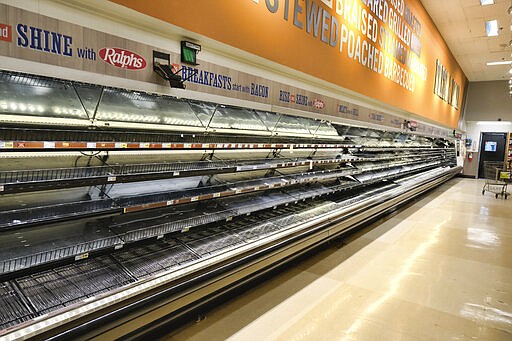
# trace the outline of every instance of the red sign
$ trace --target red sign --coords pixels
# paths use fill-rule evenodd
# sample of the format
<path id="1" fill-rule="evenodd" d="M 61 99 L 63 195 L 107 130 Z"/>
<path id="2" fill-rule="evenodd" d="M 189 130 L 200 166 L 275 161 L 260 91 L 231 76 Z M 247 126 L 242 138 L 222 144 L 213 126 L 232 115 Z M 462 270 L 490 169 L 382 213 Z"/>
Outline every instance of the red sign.
<path id="1" fill-rule="evenodd" d="M 147 64 L 144 58 L 136 53 L 131 51 L 120 48 L 114 48 L 103 48 L 99 50 L 99 55 L 102 60 L 114 66 L 131 70 L 137 70 L 144 69 Z"/>
<path id="2" fill-rule="evenodd" d="M 171 71 L 174 73 L 176 73 L 180 71 L 181 69 L 181 68 L 180 64 L 173 63 L 171 66 L 172 66 Z"/>
<path id="3" fill-rule="evenodd" d="M 323 100 L 319 99 L 315 99 L 313 102 L 313 107 L 317 109 L 324 109 L 325 107 L 325 102 Z"/>
<path id="4" fill-rule="evenodd" d="M 12 42 L 12 28 L 10 25 L 4 24 L 0 24 L 0 40 L 10 42 Z"/>

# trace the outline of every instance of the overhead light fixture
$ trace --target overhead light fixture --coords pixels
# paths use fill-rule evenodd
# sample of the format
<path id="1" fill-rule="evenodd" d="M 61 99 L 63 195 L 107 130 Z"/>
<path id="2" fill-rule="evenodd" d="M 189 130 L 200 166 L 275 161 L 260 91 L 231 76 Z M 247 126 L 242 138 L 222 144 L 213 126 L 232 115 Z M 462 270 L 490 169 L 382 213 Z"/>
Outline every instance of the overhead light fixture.
<path id="1" fill-rule="evenodd" d="M 498 24 L 497 20 L 489 20 L 491 21 L 486 21 L 485 25 L 486 31 L 486 33 L 488 37 L 494 36 L 498 36 Z"/>
<path id="2" fill-rule="evenodd" d="M 510 61 L 504 61 L 488 62 L 486 64 L 487 66 L 504 65 L 508 65 L 512 64 L 512 60 Z"/>
<path id="3" fill-rule="evenodd" d="M 509 121 L 477 121 L 477 125 L 508 125 L 512 123 Z"/>
<path id="4" fill-rule="evenodd" d="M 488 5 L 490 5 L 494 4 L 494 0 L 480 0 L 480 4 L 483 6 Z"/>

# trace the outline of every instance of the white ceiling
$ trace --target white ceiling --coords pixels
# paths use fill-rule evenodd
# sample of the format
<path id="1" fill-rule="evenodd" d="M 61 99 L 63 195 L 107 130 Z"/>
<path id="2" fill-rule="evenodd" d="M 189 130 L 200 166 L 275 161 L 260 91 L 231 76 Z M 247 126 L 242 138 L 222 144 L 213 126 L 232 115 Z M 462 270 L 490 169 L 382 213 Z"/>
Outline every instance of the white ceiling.
<path id="1" fill-rule="evenodd" d="M 495 4 L 491 5 L 481 6 L 479 0 L 421 0 L 421 2 L 433 20 L 459 64 L 470 81 L 480 81 L 503 80 L 510 78 L 509 70 L 512 65 L 487 66 L 486 63 L 493 61 L 512 60 L 511 54 L 512 50 L 509 43 L 512 39 L 511 27 L 512 17 L 507 11 L 512 4 L 512 0 L 494 0 Z M 495 37 L 487 37 L 485 30 L 485 21 L 498 19 L 499 35 Z"/>

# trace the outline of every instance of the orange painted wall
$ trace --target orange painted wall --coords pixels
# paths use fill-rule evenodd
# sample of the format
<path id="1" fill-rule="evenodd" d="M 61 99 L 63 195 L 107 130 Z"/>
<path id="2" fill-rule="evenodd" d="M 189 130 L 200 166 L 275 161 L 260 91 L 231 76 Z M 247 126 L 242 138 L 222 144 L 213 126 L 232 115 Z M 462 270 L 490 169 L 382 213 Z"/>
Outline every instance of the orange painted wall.
<path id="1" fill-rule="evenodd" d="M 427 66 L 428 74 L 426 81 L 416 79 L 416 87 L 413 93 L 363 66 L 339 51 L 339 47 L 332 47 L 305 31 L 306 20 L 305 15 L 306 0 L 296 0 L 303 8 L 303 13 L 298 15 L 304 26 L 303 30 L 293 25 L 293 14 L 294 0 L 289 0 L 289 9 L 288 20 L 283 19 L 286 0 L 278 0 L 280 4 L 277 13 L 271 13 L 267 8 L 264 0 L 259 0 L 258 4 L 251 0 L 153 0 L 149 1 L 129 0 L 110 0 L 148 15 L 281 64 L 405 110 L 430 119 L 453 128 L 457 126 L 460 112 L 433 93 L 436 59 L 439 59 L 460 86 L 459 108 L 462 108 L 462 100 L 467 78 L 453 57 L 426 11 L 418 0 L 405 0 L 407 4 L 418 18 L 422 26 L 421 40 L 422 45 L 421 62 Z M 344 20 L 336 14 L 334 9 L 329 9 L 319 0 L 312 0 L 338 18 L 340 25 Z M 271 5 L 276 0 L 270 0 Z"/>

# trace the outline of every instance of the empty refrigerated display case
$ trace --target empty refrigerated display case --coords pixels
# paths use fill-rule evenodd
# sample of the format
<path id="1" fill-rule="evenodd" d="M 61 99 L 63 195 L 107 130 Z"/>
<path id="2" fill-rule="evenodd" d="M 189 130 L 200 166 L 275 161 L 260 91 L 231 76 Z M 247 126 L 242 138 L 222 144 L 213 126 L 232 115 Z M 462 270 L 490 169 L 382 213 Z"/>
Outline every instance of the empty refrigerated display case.
<path id="1" fill-rule="evenodd" d="M 387 212 L 456 175 L 461 170 L 456 164 L 454 142 L 449 139 L 392 129 L 362 127 L 265 111 L 25 74 L 2 71 L 0 76 L 0 299 L 0 337 L 13 338 L 136 337 L 254 279 L 315 247 Z"/>

